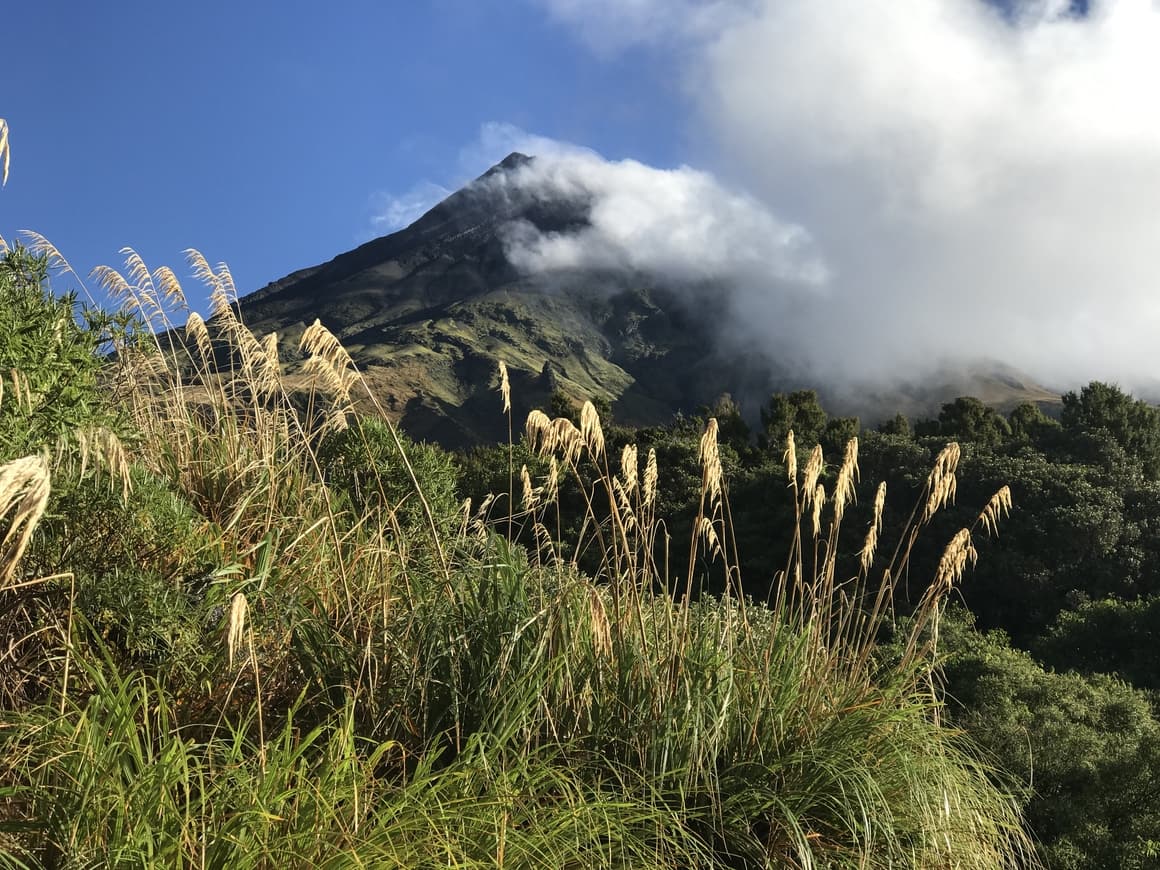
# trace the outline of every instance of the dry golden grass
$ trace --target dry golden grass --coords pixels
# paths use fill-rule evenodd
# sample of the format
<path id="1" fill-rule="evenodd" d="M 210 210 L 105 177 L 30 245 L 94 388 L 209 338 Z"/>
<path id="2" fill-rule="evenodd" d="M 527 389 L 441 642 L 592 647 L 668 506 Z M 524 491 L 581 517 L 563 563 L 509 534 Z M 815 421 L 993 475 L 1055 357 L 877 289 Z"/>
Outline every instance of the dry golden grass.
<path id="1" fill-rule="evenodd" d="M 0 185 L 6 185 L 9 173 L 10 163 L 10 150 L 9 127 L 5 119 L 0 118 Z"/>
<path id="2" fill-rule="evenodd" d="M 503 413 L 510 413 L 511 409 L 511 392 L 510 383 L 507 366 L 501 359 L 498 363 L 499 379 L 499 390 L 501 394 Z"/>
<path id="3" fill-rule="evenodd" d="M 6 463 L 0 467 L 0 520 L 7 520 L 7 530 L 0 542 L 0 584 L 6 584 L 10 579 L 31 538 L 37 524 L 46 510 L 51 490 L 51 474 L 46 459 L 41 456 L 27 456 Z"/>

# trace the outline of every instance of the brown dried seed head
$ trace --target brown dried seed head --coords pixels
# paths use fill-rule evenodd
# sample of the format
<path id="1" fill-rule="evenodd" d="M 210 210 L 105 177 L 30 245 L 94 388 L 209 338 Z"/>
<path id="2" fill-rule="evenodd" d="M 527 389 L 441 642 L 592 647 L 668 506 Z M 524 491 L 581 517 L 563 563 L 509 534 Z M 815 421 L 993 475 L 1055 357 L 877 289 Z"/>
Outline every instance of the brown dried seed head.
<path id="1" fill-rule="evenodd" d="M 803 490 L 807 501 L 812 498 L 815 489 L 823 466 L 823 452 L 820 445 L 815 445 L 810 454 L 805 467 L 803 477 Z"/>
<path id="2" fill-rule="evenodd" d="M 797 482 L 797 460 L 795 438 L 793 430 L 791 428 L 786 435 L 786 446 L 783 457 L 786 467 L 788 483 L 792 486 Z"/>
<path id="3" fill-rule="evenodd" d="M 655 449 L 650 448 L 647 459 L 643 480 L 643 489 L 644 503 L 649 506 L 655 501 L 657 489 L 658 471 Z"/>
<path id="4" fill-rule="evenodd" d="M 560 417 L 552 420 L 552 440 L 553 450 L 558 449 L 563 460 L 568 464 L 574 465 L 578 461 L 585 444 L 585 439 L 581 431 L 567 417 Z"/>
<path id="5" fill-rule="evenodd" d="M 991 535 L 998 535 L 998 521 L 1010 512 L 1012 504 L 1011 492 L 1009 486 L 1003 485 L 992 497 L 982 511 L 978 519 L 983 525 L 985 530 Z"/>
<path id="6" fill-rule="evenodd" d="M 638 480 L 638 460 L 637 449 L 634 444 L 626 444 L 622 450 L 621 463 L 621 473 L 625 488 L 628 493 L 632 493 L 636 488 Z"/>
<path id="7" fill-rule="evenodd" d="M 51 490 L 51 475 L 46 460 L 40 456 L 27 456 L 0 465 L 0 519 L 8 518 L 8 528 L 0 542 L 0 584 L 11 576 L 32 537 L 33 531 L 46 510 Z"/>
<path id="8" fill-rule="evenodd" d="M 711 504 L 715 507 L 720 504 L 723 479 L 723 472 L 721 464 L 717 438 L 718 434 L 718 422 L 716 418 L 710 418 L 700 442 L 699 451 L 700 459 L 702 464 L 705 487 Z"/>
<path id="9" fill-rule="evenodd" d="M 550 418 L 543 412 L 537 409 L 531 411 L 526 419 L 525 432 L 531 448 L 539 454 L 543 455 L 552 451 L 553 447 L 550 443 L 552 431 L 552 424 Z"/>
<path id="10" fill-rule="evenodd" d="M 537 505 L 536 493 L 531 480 L 526 464 L 521 466 L 520 476 L 522 487 L 522 499 L 525 510 L 529 511 L 533 511 Z"/>
<path id="11" fill-rule="evenodd" d="M 944 552 L 936 572 L 934 588 L 937 595 L 944 594 L 951 589 L 960 581 L 968 562 L 972 565 L 977 561 L 977 553 L 973 545 L 969 530 L 964 528 L 954 536 Z"/>
<path id="12" fill-rule="evenodd" d="M 589 589 L 588 595 L 590 616 L 590 629 L 594 652 L 601 657 L 610 657 L 613 652 L 611 627 L 603 601 L 598 590 L 594 587 Z"/>
<path id="13" fill-rule="evenodd" d="M 6 120 L 0 118 L 0 186 L 5 185 L 8 179 L 10 164 L 10 151 L 9 128 Z"/>
<path id="14" fill-rule="evenodd" d="M 956 442 L 949 442 L 937 456 L 933 467 L 928 479 L 928 488 L 933 490 L 944 476 L 953 475 L 956 471 L 961 455 L 960 445 Z"/>
<path id="15" fill-rule="evenodd" d="M 949 503 L 953 503 L 957 490 L 957 479 L 955 473 L 951 471 L 942 473 L 936 477 L 930 490 L 923 514 L 923 522 L 927 521 L 932 518 L 937 511 L 943 508 Z"/>
<path id="16" fill-rule="evenodd" d="M 843 461 L 835 484 L 834 501 L 834 512 L 835 522 L 840 525 L 846 505 L 856 500 L 856 493 L 854 487 L 854 483 L 858 475 L 858 440 L 855 436 L 848 442 Z"/>
<path id="17" fill-rule="evenodd" d="M 551 456 L 549 463 L 549 471 L 544 486 L 544 500 L 549 503 L 556 501 L 559 493 L 559 467 L 555 456 Z"/>
<path id="18" fill-rule="evenodd" d="M 868 573 L 874 557 L 882 525 L 882 514 L 884 507 L 886 488 L 885 482 L 881 482 L 876 493 L 874 504 L 874 512 L 860 556 L 861 567 L 863 574 Z"/>
<path id="19" fill-rule="evenodd" d="M 213 357 L 212 344 L 204 319 L 196 312 L 191 312 L 187 318 L 186 329 L 186 339 L 194 341 L 202 358 L 203 365 L 208 366 Z"/>
<path id="20" fill-rule="evenodd" d="M 620 512 L 620 518 L 626 528 L 630 530 L 636 527 L 635 517 L 629 497 L 629 493 L 619 478 L 614 477 L 612 482 L 618 508 Z"/>
<path id="21" fill-rule="evenodd" d="M 227 646 L 229 663 L 232 668 L 235 656 L 242 648 L 248 612 L 248 602 L 243 592 L 237 592 L 231 598 L 227 638 Z"/>
<path id="22" fill-rule="evenodd" d="M 719 539 L 713 523 L 708 517 L 702 516 L 698 522 L 698 532 L 705 540 L 711 555 L 716 556 L 720 555 L 721 549 Z"/>
<path id="23" fill-rule="evenodd" d="M 510 384 L 507 366 L 501 359 L 498 363 L 498 368 L 500 381 L 499 386 L 499 390 L 501 394 L 503 410 L 504 413 L 509 413 L 511 409 L 510 394 Z"/>
<path id="24" fill-rule="evenodd" d="M 187 302 L 179 280 L 173 270 L 166 265 L 158 268 L 154 274 L 154 280 L 163 301 L 168 305 L 184 306 Z"/>
<path id="25" fill-rule="evenodd" d="M 591 401 L 585 401 L 582 407 L 580 416 L 581 424 L 580 430 L 591 455 L 597 459 L 603 455 L 605 443 L 599 415 Z"/>
<path id="26" fill-rule="evenodd" d="M 815 488 L 812 500 L 813 504 L 812 519 L 812 524 L 813 534 L 816 539 L 820 535 L 821 525 L 821 517 L 822 509 L 826 501 L 826 493 L 823 485 L 819 483 Z"/>

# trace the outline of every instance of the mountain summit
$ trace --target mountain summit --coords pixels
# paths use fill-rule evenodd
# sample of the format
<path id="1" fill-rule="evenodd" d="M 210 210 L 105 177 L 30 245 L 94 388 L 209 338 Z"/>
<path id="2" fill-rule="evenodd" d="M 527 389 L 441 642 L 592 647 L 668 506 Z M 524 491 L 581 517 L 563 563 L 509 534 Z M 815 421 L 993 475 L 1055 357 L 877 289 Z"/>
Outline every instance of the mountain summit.
<path id="1" fill-rule="evenodd" d="M 346 346 L 385 406 L 413 436 L 455 445 L 507 436 L 494 387 L 498 361 L 505 361 L 511 376 L 516 413 L 547 404 L 556 391 L 574 400 L 601 399 L 611 402 L 616 418 L 632 425 L 664 422 L 675 412 L 713 401 L 724 391 L 745 388 L 752 379 L 738 360 L 719 357 L 702 318 L 692 315 L 680 295 L 643 276 L 616 270 L 580 269 L 548 276 L 522 273 L 508 256 L 510 233 L 521 228 L 551 235 L 587 226 L 590 203 L 582 191 L 566 197 L 535 197 L 511 182 L 510 176 L 536 160 L 515 152 L 466 187 L 448 197 L 407 228 L 365 244 L 320 265 L 296 272 L 240 300 L 243 319 L 257 335 L 277 330 L 288 347 L 318 317 Z"/>

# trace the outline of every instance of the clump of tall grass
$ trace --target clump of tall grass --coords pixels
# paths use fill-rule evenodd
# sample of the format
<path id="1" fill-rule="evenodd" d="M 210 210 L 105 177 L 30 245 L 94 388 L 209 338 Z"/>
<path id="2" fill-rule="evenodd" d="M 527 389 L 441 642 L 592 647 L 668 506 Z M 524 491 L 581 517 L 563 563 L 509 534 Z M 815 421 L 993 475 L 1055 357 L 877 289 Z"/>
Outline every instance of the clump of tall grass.
<path id="1" fill-rule="evenodd" d="M 287 373 L 274 336 L 255 337 L 238 317 L 229 270 L 191 253 L 192 271 L 211 289 L 213 316 L 187 314 L 184 338 L 172 329 L 185 297 L 171 270 L 151 271 L 130 251 L 126 273 L 100 270 L 101 283 L 156 329 L 153 339 L 116 348 L 113 389 L 136 423 L 136 460 L 171 485 L 202 519 L 205 594 L 218 605 L 200 626 L 210 656 L 193 677 L 122 671 L 79 618 L 61 645 L 77 663 L 70 678 L 50 661 L 59 688 L 48 703 L 6 712 L 0 734 L 0 854 L 32 866 L 137 863 L 267 866 L 303 865 L 579 867 L 1010 867 L 1035 861 L 1014 806 L 961 736 L 941 726 L 931 678 L 941 605 L 974 555 L 970 529 L 956 534 L 918 612 L 899 661 L 884 662 L 876 649 L 917 534 L 954 494 L 955 446 L 941 453 L 896 550 L 887 561 L 877 552 L 886 490 L 878 488 L 854 577 L 841 576 L 842 525 L 858 480 L 857 441 L 850 441 L 827 494 L 820 447 L 799 470 L 792 434 L 785 451 L 787 490 L 795 505 L 795 538 L 769 604 L 744 598 L 713 420 L 701 438 L 702 488 L 685 575 L 671 577 L 657 510 L 657 457 L 630 446 L 609 457 L 600 417 L 589 402 L 573 422 L 532 411 L 524 435 L 548 468 L 542 479 L 510 460 L 506 516 L 466 506 L 458 536 L 434 512 L 399 433 L 385 420 L 420 520 L 403 523 L 402 501 L 386 497 L 353 501 L 323 472 L 318 446 L 335 431 L 362 426 L 354 406 L 386 418 L 347 352 L 320 323 L 302 335 L 302 370 Z M 586 513 L 569 552 L 562 542 L 560 487 L 579 491 Z M 721 562 L 729 580 L 720 600 L 696 599 L 698 564 Z M 1000 492 L 979 518 L 990 532 L 1010 503 Z M 599 555 L 594 577 L 577 569 L 582 550 Z M 527 525 L 535 544 L 526 550 L 508 540 Z M 501 400 L 510 422 L 510 386 L 501 370 Z"/>

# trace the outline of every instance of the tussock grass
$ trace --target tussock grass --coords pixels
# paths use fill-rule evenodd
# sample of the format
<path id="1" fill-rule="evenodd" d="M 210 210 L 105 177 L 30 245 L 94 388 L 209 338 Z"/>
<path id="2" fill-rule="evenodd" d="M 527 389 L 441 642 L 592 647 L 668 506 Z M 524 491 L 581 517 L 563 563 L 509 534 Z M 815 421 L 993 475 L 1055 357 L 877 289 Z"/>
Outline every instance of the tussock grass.
<path id="1" fill-rule="evenodd" d="M 1036 863 L 1014 805 L 960 735 L 941 726 L 932 675 L 941 607 L 974 555 L 970 528 L 955 535 L 914 619 L 899 660 L 885 661 L 876 647 L 915 539 L 955 492 L 956 446 L 942 453 L 889 560 L 877 551 L 886 489 L 879 487 L 853 578 L 839 576 L 842 524 L 858 479 L 858 441 L 847 445 L 830 494 L 820 481 L 825 457 L 814 447 L 800 470 L 792 433 L 785 450 L 787 492 L 797 516 L 793 545 L 769 603 L 744 599 L 714 419 L 701 438 L 702 488 L 686 573 L 670 577 L 657 501 L 658 459 L 631 446 L 609 457 L 601 420 L 589 402 L 574 423 L 532 411 L 524 435 L 549 470 L 542 479 L 509 458 L 509 492 L 450 512 L 433 499 L 404 439 L 381 413 L 398 482 L 373 465 L 353 495 L 325 472 L 322 446 L 339 433 L 371 446 L 371 429 L 352 410 L 355 399 L 376 402 L 347 352 L 320 323 L 307 328 L 300 343 L 311 385 L 303 397 L 287 389 L 275 336 L 255 337 L 238 318 L 230 271 L 190 252 L 190 268 L 212 293 L 212 317 L 189 313 L 174 272 L 150 269 L 130 250 L 124 273 L 102 268 L 97 279 L 155 330 L 115 348 L 110 391 L 125 407 L 138 434 L 132 458 L 193 509 L 200 545 L 183 564 L 210 564 L 197 585 L 175 574 L 202 640 L 202 654 L 175 668 L 132 667 L 74 609 L 75 591 L 61 597 L 61 640 L 33 665 L 52 696 L 4 708 L 0 737 L 0 863 L 44 867 L 106 865 L 465 867 L 1016 867 Z M 50 469 L 42 458 L 0 466 L 4 582 L 28 583 L 17 562 L 46 498 Z M 559 493 L 566 484 L 582 494 L 585 515 L 572 550 L 564 551 Z M 702 559 L 722 563 L 729 581 L 720 600 L 696 600 Z M 1000 490 L 977 521 L 991 534 L 1011 502 Z M 593 577 L 576 569 L 583 551 L 600 555 Z M 500 369 L 500 410 L 510 416 L 510 383 Z M 525 527 L 537 543 L 526 550 L 509 542 Z"/>

